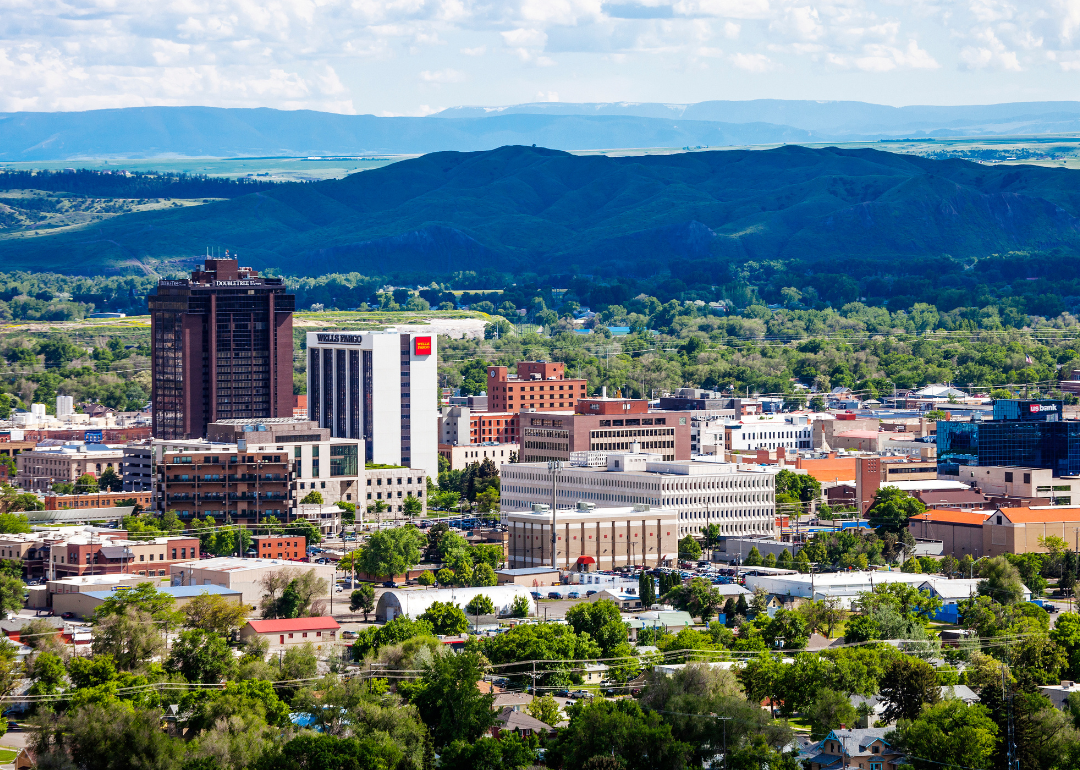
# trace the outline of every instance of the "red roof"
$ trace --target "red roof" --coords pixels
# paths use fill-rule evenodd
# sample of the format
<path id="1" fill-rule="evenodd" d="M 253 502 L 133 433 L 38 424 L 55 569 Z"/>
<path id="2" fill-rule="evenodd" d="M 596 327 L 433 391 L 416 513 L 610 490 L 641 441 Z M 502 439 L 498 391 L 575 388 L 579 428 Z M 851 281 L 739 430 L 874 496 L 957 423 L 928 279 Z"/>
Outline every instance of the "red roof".
<path id="1" fill-rule="evenodd" d="M 273 633 L 320 630 L 335 630 L 340 628 L 339 624 L 330 616 L 310 617 L 288 619 L 280 619 L 249 621 L 249 625 L 258 633 Z"/>
<path id="2" fill-rule="evenodd" d="M 597 562 L 594 557 L 586 555 L 578 556 L 577 563 L 582 564 L 593 564 Z"/>

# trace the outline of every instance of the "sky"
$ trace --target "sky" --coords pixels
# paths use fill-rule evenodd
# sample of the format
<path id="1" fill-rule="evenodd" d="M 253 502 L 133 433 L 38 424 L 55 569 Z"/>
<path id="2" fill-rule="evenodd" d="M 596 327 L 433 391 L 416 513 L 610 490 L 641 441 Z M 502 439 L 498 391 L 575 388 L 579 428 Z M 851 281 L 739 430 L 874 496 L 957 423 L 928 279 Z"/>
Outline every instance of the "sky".
<path id="1" fill-rule="evenodd" d="M 821 3 L 802 0 L 447 0 L 168 0 L 0 0 L 0 111 L 63 111 L 154 105 L 195 105 L 319 110 L 351 114 L 422 115 L 458 105 L 506 105 L 537 101 L 690 103 L 710 100 L 763 98 L 867 101 L 889 105 L 994 103 L 1014 101 L 1080 100 L 1080 0 L 829 0 Z"/>

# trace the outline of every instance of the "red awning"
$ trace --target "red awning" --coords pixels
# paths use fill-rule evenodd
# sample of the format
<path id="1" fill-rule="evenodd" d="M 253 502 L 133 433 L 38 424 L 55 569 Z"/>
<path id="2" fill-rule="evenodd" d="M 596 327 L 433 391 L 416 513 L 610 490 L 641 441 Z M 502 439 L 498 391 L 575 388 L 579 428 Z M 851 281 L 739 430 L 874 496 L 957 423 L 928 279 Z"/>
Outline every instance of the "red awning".
<path id="1" fill-rule="evenodd" d="M 585 555 L 578 558 L 576 563 L 581 564 L 595 564 L 596 562 L 595 558 L 590 556 Z"/>

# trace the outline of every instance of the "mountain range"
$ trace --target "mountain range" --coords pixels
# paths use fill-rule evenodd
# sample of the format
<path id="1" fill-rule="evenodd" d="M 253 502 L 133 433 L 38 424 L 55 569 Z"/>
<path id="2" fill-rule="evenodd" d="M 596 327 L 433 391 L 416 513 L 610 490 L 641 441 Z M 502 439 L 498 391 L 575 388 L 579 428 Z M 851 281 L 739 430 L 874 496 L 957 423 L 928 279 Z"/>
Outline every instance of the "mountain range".
<path id="1" fill-rule="evenodd" d="M 754 100 L 750 101 L 713 101 L 682 105 L 652 103 L 526 104 L 508 107 L 455 107 L 428 117 L 383 117 L 258 108 L 148 107 L 71 112 L 34 112 L 0 113 L 0 162 L 70 161 L 85 158 L 236 157 L 391 154 L 418 154 L 448 150 L 479 151 L 515 144 L 536 145 L 569 151 L 658 147 L 769 145 L 787 143 L 819 143 L 906 138 L 1019 135 L 1053 135 L 1080 133 L 1080 102 L 1042 102 L 973 106 L 915 106 L 899 108 L 858 102 Z"/>
<path id="2" fill-rule="evenodd" d="M 867 149 L 809 148 L 791 145 L 769 150 L 737 150 L 623 157 L 579 156 L 547 148 L 508 146 L 487 152 L 436 152 L 337 180 L 281 185 L 249 195 L 199 206 L 121 215 L 78 231 L 0 240 L 0 260 L 9 269 L 49 270 L 77 274 L 175 269 L 211 244 L 227 248 L 253 267 L 303 275 L 356 271 L 370 275 L 494 269 L 510 272 L 647 276 L 675 270 L 682 260 L 713 266 L 748 261 L 896 260 L 947 255 L 963 261 L 1011 251 L 1065 249 L 1074 253 L 1080 246 L 1080 171 L 1029 166 L 987 166 L 955 159 L 937 160 Z"/>

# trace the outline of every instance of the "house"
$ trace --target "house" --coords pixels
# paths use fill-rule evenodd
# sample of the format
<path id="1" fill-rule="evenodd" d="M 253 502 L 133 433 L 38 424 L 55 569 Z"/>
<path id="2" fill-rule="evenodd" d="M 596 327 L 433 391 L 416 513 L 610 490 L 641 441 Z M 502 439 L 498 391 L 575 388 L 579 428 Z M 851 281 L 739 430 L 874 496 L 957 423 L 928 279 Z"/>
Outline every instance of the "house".
<path id="1" fill-rule="evenodd" d="M 534 735 L 544 737 L 556 734 L 554 728 L 524 712 L 516 711 L 510 707 L 501 709 L 496 718 L 496 723 L 491 729 L 492 736 L 497 738 L 501 732 L 513 732 L 522 737 L 528 737 Z"/>
<path id="2" fill-rule="evenodd" d="M 331 643 L 336 640 L 340 626 L 331 616 L 249 621 L 240 631 L 240 640 L 245 641 L 254 637 L 260 637 L 267 640 L 271 646 L 285 647 L 307 643 L 316 644 Z"/>
<path id="3" fill-rule="evenodd" d="M 602 683 L 609 668 L 607 665 L 597 663 L 595 664 L 585 664 L 581 670 L 583 680 L 585 684 L 598 684 Z"/>
<path id="4" fill-rule="evenodd" d="M 622 611 L 638 609 L 642 609 L 642 605 L 640 597 L 628 594 L 620 593 L 604 588 L 586 600 L 592 602 L 607 600 L 614 602 Z"/>
<path id="5" fill-rule="evenodd" d="M 1071 680 L 1061 680 L 1060 685 L 1039 686 L 1040 693 L 1051 701 L 1056 708 L 1063 710 L 1067 708 L 1069 695 L 1074 692 L 1080 692 L 1080 684 Z"/>
<path id="6" fill-rule="evenodd" d="M 809 770 L 841 770 L 841 768 L 863 768 L 863 770 L 896 770 L 906 759 L 901 753 L 885 742 L 884 735 L 893 728 L 865 728 L 863 729 L 839 729 L 831 731 L 823 740 L 804 749 L 804 753 L 810 756 L 805 765 Z"/>

